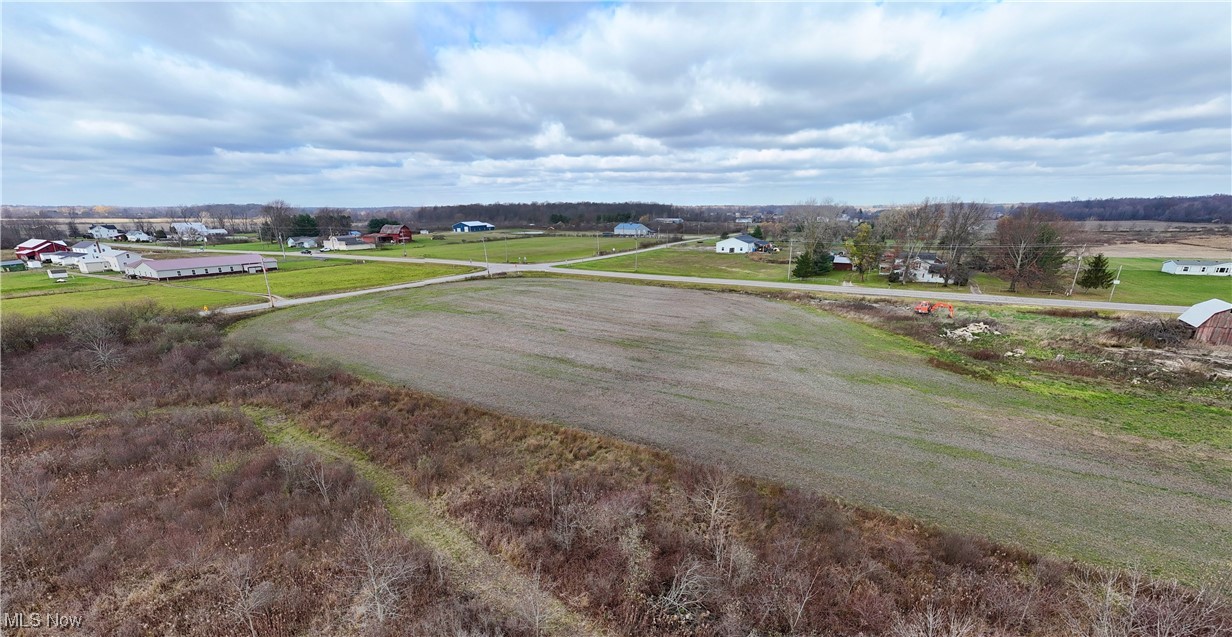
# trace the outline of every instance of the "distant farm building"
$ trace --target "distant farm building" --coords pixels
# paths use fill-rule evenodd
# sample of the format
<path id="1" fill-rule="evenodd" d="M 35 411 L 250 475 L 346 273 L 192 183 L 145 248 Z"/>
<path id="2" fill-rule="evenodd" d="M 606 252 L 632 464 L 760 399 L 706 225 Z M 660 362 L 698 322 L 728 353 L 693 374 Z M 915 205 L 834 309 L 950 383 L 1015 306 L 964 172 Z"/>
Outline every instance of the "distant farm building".
<path id="1" fill-rule="evenodd" d="M 1211 299 L 1192 306 L 1178 317 L 1180 321 L 1195 328 L 1194 339 L 1203 342 L 1219 345 L 1232 345 L 1232 303 L 1217 299 Z"/>
<path id="2" fill-rule="evenodd" d="M 217 235 L 227 235 L 226 229 L 214 229 L 206 227 L 203 223 L 197 222 L 177 222 L 170 225 L 174 232 L 184 238 L 212 236 Z"/>
<path id="3" fill-rule="evenodd" d="M 287 247 L 298 248 L 314 248 L 318 247 L 318 237 L 300 236 L 287 238 Z"/>
<path id="4" fill-rule="evenodd" d="M 660 217 L 658 218 L 654 218 L 653 222 L 657 223 L 666 224 L 680 224 L 684 223 L 683 218 L 673 217 Z"/>
<path id="5" fill-rule="evenodd" d="M 619 237 L 639 237 L 650 236 L 654 232 L 649 228 L 641 223 L 625 222 L 617 225 L 613 231 L 613 235 Z"/>
<path id="6" fill-rule="evenodd" d="M 333 236 L 324 242 L 323 249 L 346 251 L 347 250 L 358 250 L 371 249 L 376 248 L 374 244 L 363 241 L 361 237 L 349 235 Z"/>
<path id="7" fill-rule="evenodd" d="M 486 222 L 474 221 L 464 221 L 453 224 L 452 228 L 454 232 L 471 232 L 490 231 L 495 230 L 495 226 Z"/>
<path id="8" fill-rule="evenodd" d="M 850 271 L 854 268 L 851 260 L 848 256 L 840 255 L 833 255 L 833 271 Z"/>
<path id="9" fill-rule="evenodd" d="M 154 237 L 140 230 L 135 230 L 126 232 L 125 235 L 128 241 L 133 242 L 154 242 Z"/>
<path id="10" fill-rule="evenodd" d="M 19 259 L 13 259 L 15 260 L 0 261 L 0 271 L 9 272 L 23 271 L 27 269 L 25 262 Z"/>
<path id="11" fill-rule="evenodd" d="M 46 273 L 50 279 L 59 280 L 67 280 L 68 276 L 68 271 L 64 268 L 49 268 Z"/>
<path id="12" fill-rule="evenodd" d="M 746 234 L 742 234 L 719 241 L 716 245 L 716 253 L 725 254 L 738 254 L 749 253 L 758 251 L 769 252 L 774 250 L 773 245 L 768 241 L 756 238 Z"/>
<path id="13" fill-rule="evenodd" d="M 68 252 L 68 245 L 60 241 L 52 241 L 37 239 L 30 239 L 16 246 L 15 251 L 15 255 L 20 259 L 28 261 L 43 261 L 46 255 L 58 252 Z"/>
<path id="14" fill-rule="evenodd" d="M 361 237 L 363 241 L 374 244 L 391 243 L 405 243 L 413 241 L 414 231 L 406 225 L 394 224 L 388 224 L 381 227 L 378 232 L 366 234 Z"/>
<path id="15" fill-rule="evenodd" d="M 125 235 L 125 231 L 120 229 L 117 226 L 110 224 L 91 225 L 88 230 L 90 236 L 96 239 L 117 239 Z"/>
<path id="16" fill-rule="evenodd" d="M 83 273 L 95 273 L 102 272 L 107 270 L 107 262 L 101 258 L 93 257 L 84 257 L 76 262 L 78 269 Z"/>
<path id="17" fill-rule="evenodd" d="M 223 274 L 261 272 L 263 268 L 269 270 L 277 269 L 278 265 L 276 260 L 256 254 L 231 255 L 160 260 L 142 259 L 126 268 L 126 274 L 134 277 L 155 280 L 163 280 Z"/>
<path id="18" fill-rule="evenodd" d="M 1232 276 L 1232 260 L 1170 260 L 1164 262 L 1161 271 L 1165 273 L 1179 275 L 1218 276 Z"/>

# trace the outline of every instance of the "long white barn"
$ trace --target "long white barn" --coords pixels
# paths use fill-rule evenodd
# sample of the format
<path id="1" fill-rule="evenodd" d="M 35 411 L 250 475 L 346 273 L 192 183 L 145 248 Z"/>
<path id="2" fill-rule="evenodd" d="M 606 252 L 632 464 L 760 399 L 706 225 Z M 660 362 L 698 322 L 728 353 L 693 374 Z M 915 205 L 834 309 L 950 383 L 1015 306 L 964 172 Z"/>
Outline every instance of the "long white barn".
<path id="1" fill-rule="evenodd" d="M 255 254 L 238 254 L 204 257 L 159 260 L 145 259 L 128 265 L 125 269 L 126 274 L 134 277 L 155 280 L 161 280 L 234 273 L 246 273 L 261 272 L 263 263 L 266 270 L 278 269 L 276 259 Z"/>
<path id="2" fill-rule="evenodd" d="M 1165 273 L 1177 275 L 1220 276 L 1232 276 L 1232 260 L 1169 260 L 1164 262 L 1161 271 Z"/>

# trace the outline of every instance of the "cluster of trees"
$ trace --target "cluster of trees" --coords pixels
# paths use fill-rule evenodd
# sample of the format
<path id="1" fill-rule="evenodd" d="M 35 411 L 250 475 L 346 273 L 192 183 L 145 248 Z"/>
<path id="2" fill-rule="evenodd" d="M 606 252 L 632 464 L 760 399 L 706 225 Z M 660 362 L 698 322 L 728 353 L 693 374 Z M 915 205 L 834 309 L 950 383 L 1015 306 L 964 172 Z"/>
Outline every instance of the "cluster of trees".
<path id="1" fill-rule="evenodd" d="M 273 200 L 260 208 L 261 222 L 257 232 L 261 241 L 283 241 L 292 236 L 329 236 L 350 231 L 352 226 L 352 219 L 348 210 L 337 208 L 320 208 L 313 214 L 298 211 L 282 200 Z"/>
<path id="2" fill-rule="evenodd" d="M 782 239 L 789 238 L 801 244 L 793 275 L 803 278 L 825 274 L 832 269 L 828 255 L 837 245 L 844 249 L 852 262 L 852 267 L 862 280 L 885 259 L 903 264 L 901 275 L 894 275 L 893 281 L 911 282 L 913 271 L 908 265 L 918 258 L 936 256 L 945 285 L 965 285 L 975 270 L 1000 274 L 1009 281 L 1011 291 L 1017 291 L 1020 286 L 1034 287 L 1054 285 L 1068 254 L 1067 225 L 1058 215 L 1033 206 L 1016 208 L 992 224 L 992 209 L 986 204 L 957 199 L 939 200 L 926 199 L 919 204 L 901 207 L 884 213 L 874 222 L 852 223 L 838 220 L 838 215 L 847 209 L 839 205 L 807 202 L 789 210 L 784 224 L 766 224 L 771 233 Z"/>
<path id="3" fill-rule="evenodd" d="M 421 207 L 415 214 L 417 221 L 425 225 L 451 225 L 457 221 L 470 220 L 480 220 L 499 225 L 521 225 L 525 224 L 548 225 L 570 224 L 581 227 L 660 217 L 680 217 L 679 210 L 672 205 L 644 202 L 607 203 L 603 202 L 533 202 L 529 203 L 504 203 Z"/>
<path id="4" fill-rule="evenodd" d="M 1177 222 L 1211 222 L 1232 223 L 1232 195 L 1217 194 L 1207 196 L 1185 197 L 1117 198 L 1040 203 L 1035 205 L 1046 210 L 1054 211 L 1064 219 L 1077 221 L 1086 220 L 1124 221 L 1135 220 L 1153 220 Z"/>

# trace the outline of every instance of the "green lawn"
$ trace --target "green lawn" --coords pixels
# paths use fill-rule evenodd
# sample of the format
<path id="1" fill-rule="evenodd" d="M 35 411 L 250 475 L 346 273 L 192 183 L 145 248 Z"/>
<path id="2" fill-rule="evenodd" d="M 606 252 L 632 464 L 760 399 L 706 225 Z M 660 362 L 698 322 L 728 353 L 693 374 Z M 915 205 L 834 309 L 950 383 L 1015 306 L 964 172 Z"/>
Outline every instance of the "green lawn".
<path id="1" fill-rule="evenodd" d="M 446 233 L 444 240 L 432 240 L 429 235 L 417 235 L 415 241 L 405 246 L 407 256 L 472 261 L 480 263 L 486 259 L 491 262 L 512 263 L 525 259 L 526 263 L 542 263 L 595 256 L 597 251 L 630 250 L 635 247 L 635 239 L 624 238 L 583 236 L 544 236 L 516 237 L 508 234 L 484 233 L 482 237 L 467 233 Z M 403 245 L 383 246 L 376 254 L 402 255 Z"/>
<path id="2" fill-rule="evenodd" d="M 206 307 L 219 307 L 260 301 L 259 297 L 229 292 L 217 292 L 136 282 L 111 289 L 96 289 L 64 294 L 54 294 L 5 299 L 0 304 L 3 314 L 21 314 L 44 313 L 58 308 L 77 309 L 105 307 L 147 300 L 151 300 L 161 305 L 175 308 L 192 309 Z"/>
<path id="3" fill-rule="evenodd" d="M 1110 258 L 1113 269 L 1124 264 L 1124 269 L 1112 300 L 1120 302 L 1168 305 L 1188 305 L 1212 298 L 1232 299 L 1232 278 L 1169 275 L 1159 271 L 1164 259 L 1146 258 Z M 636 259 L 637 273 L 766 281 L 786 281 L 787 265 L 758 262 L 747 255 L 716 254 L 713 240 L 702 243 L 693 243 L 640 254 Z M 806 282 L 835 285 L 848 281 L 860 287 L 879 288 L 891 287 L 887 277 L 868 275 L 863 283 L 855 273 L 835 271 L 823 276 L 810 278 Z M 631 254 L 570 266 L 574 268 L 599 271 L 634 272 L 635 259 Z M 977 273 L 973 279 L 985 294 L 1007 295 L 1008 282 L 989 274 Z M 1072 298 L 1077 300 L 1108 301 L 1110 290 L 1084 292 L 1079 287 Z M 909 284 L 907 288 L 925 291 L 938 291 L 946 289 L 937 284 Z M 1051 296 L 1042 290 L 1027 290 L 1017 294 L 1025 299 Z M 1056 287 L 1056 293 L 1063 294 L 1068 283 Z M 967 287 L 950 287 L 954 291 L 966 291 Z"/>
<path id="4" fill-rule="evenodd" d="M 281 262 L 279 270 L 269 272 L 270 289 L 277 296 L 290 298 L 400 284 L 479 270 L 460 266 L 374 262 L 361 263 L 352 261 L 303 259 L 283 262 L 290 267 L 284 269 Z M 265 278 L 260 274 L 242 274 L 184 280 L 175 285 L 260 294 L 266 294 Z M 311 268 L 305 261 L 316 266 Z"/>
<path id="5" fill-rule="evenodd" d="M 67 284 L 56 284 L 40 272 L 0 274 L 0 284 L 4 285 L 3 312 L 20 314 L 46 312 L 56 308 L 80 308 L 108 306 L 148 299 L 170 307 L 189 309 L 208 307 L 214 308 L 260 301 L 266 292 L 265 279 L 261 274 L 236 274 L 180 280 L 169 285 L 152 284 L 148 282 L 73 276 Z M 479 270 L 462 266 L 359 262 L 302 258 L 281 260 L 280 270 L 269 272 L 270 287 L 276 296 L 291 298 L 362 289 L 411 282 Z M 10 295 L 9 282 L 23 290 Z M 30 275 L 36 275 L 49 282 L 50 287 Z"/>
<path id="6" fill-rule="evenodd" d="M 0 273 L 0 296 L 5 299 L 46 294 L 53 294 L 110 288 L 127 285 L 122 279 L 113 281 L 83 276 L 70 271 L 67 283 L 58 283 L 49 277 L 45 270 Z"/>

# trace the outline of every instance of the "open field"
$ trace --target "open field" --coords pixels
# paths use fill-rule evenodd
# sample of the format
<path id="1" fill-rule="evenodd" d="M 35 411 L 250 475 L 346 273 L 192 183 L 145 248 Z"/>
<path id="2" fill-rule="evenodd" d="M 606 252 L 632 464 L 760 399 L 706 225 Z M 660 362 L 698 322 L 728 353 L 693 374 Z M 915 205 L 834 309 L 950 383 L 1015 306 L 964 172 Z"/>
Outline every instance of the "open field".
<path id="1" fill-rule="evenodd" d="M 111 306 L 148 299 L 171 308 L 195 309 L 205 307 L 216 308 L 252 302 L 266 295 L 265 278 L 260 274 L 238 274 L 177 280 L 163 284 L 109 277 L 71 276 L 67 284 L 55 284 L 43 272 L 34 272 L 0 274 L 0 286 L 4 291 L 3 311 L 22 314 L 50 311 L 56 308 L 77 308 Z M 346 261 L 303 258 L 290 258 L 280 261 L 280 269 L 269 273 L 269 285 L 275 296 L 293 298 L 406 283 L 466 272 L 471 269 L 461 266 Z"/>
<path id="2" fill-rule="evenodd" d="M 1232 504 L 1232 461 L 1224 410 L 1205 411 L 1175 404 L 1165 428 L 1141 422 L 1134 405 L 1095 414 L 1082 393 L 1036 393 L 979 381 L 929 367 L 926 354 L 903 339 L 820 312 L 743 295 L 550 279 L 470 283 L 290 309 L 243 322 L 236 335 L 341 362 L 358 371 L 515 414 L 593 429 L 841 497 L 1052 553 L 1118 564 L 1139 564 L 1157 573 L 1192 577 L 1232 560 L 1232 541 L 1225 532 L 1226 512 Z M 1183 431 L 1195 414 L 1206 419 L 1199 434 Z M 414 352 L 377 345 L 390 342 L 417 344 Z"/>
<path id="3" fill-rule="evenodd" d="M 47 269 L 10 272 L 0 273 L 0 298 L 6 299 L 28 296 L 98 290 L 129 285 L 121 280 L 112 281 L 93 277 L 81 276 L 72 271 L 66 283 L 58 283 L 47 275 Z"/>
<path id="4" fill-rule="evenodd" d="M 724 255 L 713 252 L 713 242 L 676 246 L 638 255 L 637 261 L 628 255 L 573 265 L 569 267 L 596 271 L 637 272 L 651 274 L 739 279 L 743 280 L 784 281 L 787 275 L 787 264 L 764 263 L 746 255 Z M 1111 267 L 1125 266 L 1121 285 L 1117 287 L 1113 300 L 1128 303 L 1144 303 L 1162 305 L 1188 305 L 1212 298 L 1232 296 L 1232 278 L 1174 276 L 1159 272 L 1163 259 L 1143 258 L 1110 258 Z M 899 284 L 890 284 L 887 277 L 870 274 L 863 283 L 854 272 L 835 272 L 811 278 L 807 282 L 838 286 L 847 280 L 857 286 L 878 289 L 904 287 Z M 971 278 L 985 294 L 1009 295 L 1007 282 L 986 273 L 977 273 Z M 1076 300 L 1108 300 L 1109 290 L 1085 292 L 1079 287 L 1072 298 Z M 911 283 L 907 289 L 932 290 L 946 290 L 940 284 Z M 1017 294 L 1025 299 L 1051 295 L 1040 291 L 1025 290 Z M 1069 275 L 1062 273 L 1064 284 L 1055 291 L 1061 293 L 1067 288 Z M 951 287 L 950 290 L 966 291 L 966 287 Z"/>
<path id="5" fill-rule="evenodd" d="M 291 298 L 393 285 L 464 273 L 475 269 L 465 267 L 434 264 L 416 264 L 330 260 L 288 260 L 280 262 L 279 270 L 268 273 L 270 289 L 276 296 Z M 266 291 L 265 278 L 260 274 L 243 274 L 180 281 L 176 285 L 242 292 L 265 295 Z M 283 270 L 284 265 L 291 266 Z"/>
<path id="6" fill-rule="evenodd" d="M 404 244 L 407 257 L 465 260 L 483 263 L 485 256 L 484 251 L 486 246 L 488 261 L 514 263 L 524 259 L 528 263 L 543 263 L 596 256 L 596 251 L 631 250 L 637 245 L 634 239 L 609 237 L 579 236 L 527 236 L 498 231 L 486 233 L 437 233 L 445 239 L 433 240 L 430 235 L 417 235 L 412 243 Z M 210 250 L 245 251 L 279 251 L 283 249 L 278 243 L 250 242 L 246 243 L 211 245 Z M 375 250 L 350 252 L 346 254 L 371 254 L 387 256 L 402 256 L 404 247 L 400 244 L 386 244 Z M 300 250 L 287 248 L 287 254 L 296 254 Z"/>

